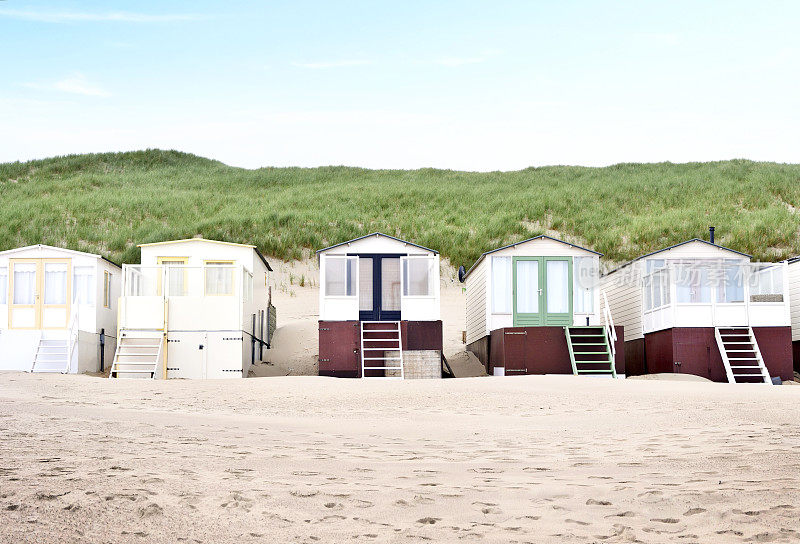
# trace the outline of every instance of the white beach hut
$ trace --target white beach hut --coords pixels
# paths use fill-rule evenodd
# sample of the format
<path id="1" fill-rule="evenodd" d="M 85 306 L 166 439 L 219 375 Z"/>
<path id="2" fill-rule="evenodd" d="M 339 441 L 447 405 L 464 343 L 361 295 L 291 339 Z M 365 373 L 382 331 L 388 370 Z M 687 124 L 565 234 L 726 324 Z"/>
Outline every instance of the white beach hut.
<path id="1" fill-rule="evenodd" d="M 120 378 L 245 378 L 252 364 L 262 361 L 265 349 L 269 349 L 276 322 L 276 312 L 271 303 L 270 274 L 272 269 L 256 246 L 196 238 L 191 239 L 141 244 L 141 265 L 123 265 L 123 281 L 119 315 L 119 341 L 110 376 Z"/>
<path id="2" fill-rule="evenodd" d="M 749 255 L 716 244 L 711 241 L 694 239 L 644 255 L 604 275 L 600 283 L 607 294 L 614 322 L 624 325 L 627 367 L 630 374 L 659 373 L 689 373 L 718 381 L 771 383 L 771 376 L 791 377 L 791 340 L 789 295 L 786 288 L 788 271 L 786 263 L 752 263 Z"/>
<path id="3" fill-rule="evenodd" d="M 466 348 L 475 354 L 490 374 L 509 375 L 559 373 L 625 375 L 624 357 L 615 328 L 602 326 L 603 299 L 599 287 L 600 253 L 544 234 L 506 246 L 485 252 L 461 278 L 466 286 Z"/>
<path id="4" fill-rule="evenodd" d="M 443 376 L 442 325 L 440 313 L 440 273 L 438 252 L 382 233 L 374 233 L 316 251 L 320 262 L 319 374 L 325 376 L 348 377 L 415 378 L 439 378 Z"/>
<path id="5" fill-rule="evenodd" d="M 102 366 L 110 363 L 116 344 L 116 324 L 117 300 L 120 290 L 121 270 L 119 266 L 99 255 L 44 245 L 33 245 L 0 252 L 0 370 L 15 370 L 70 373 L 101 371 Z"/>

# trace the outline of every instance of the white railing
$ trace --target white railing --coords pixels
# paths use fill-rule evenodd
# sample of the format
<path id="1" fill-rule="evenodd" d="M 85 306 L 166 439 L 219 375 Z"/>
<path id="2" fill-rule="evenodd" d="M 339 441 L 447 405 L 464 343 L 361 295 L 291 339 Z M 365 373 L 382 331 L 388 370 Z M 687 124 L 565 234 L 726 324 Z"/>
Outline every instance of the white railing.
<path id="1" fill-rule="evenodd" d="M 71 312 L 68 327 L 67 352 L 65 373 L 69 372 L 75 348 L 78 344 L 79 334 L 79 313 L 77 304 L 73 303 L 71 307 Z"/>
<path id="2" fill-rule="evenodd" d="M 600 291 L 603 299 L 603 311 L 606 334 L 609 340 L 610 350 L 612 362 L 612 366 L 616 364 L 615 354 L 616 356 L 616 348 L 615 344 L 617 340 L 617 335 L 614 326 L 612 315 L 605 291 Z"/>

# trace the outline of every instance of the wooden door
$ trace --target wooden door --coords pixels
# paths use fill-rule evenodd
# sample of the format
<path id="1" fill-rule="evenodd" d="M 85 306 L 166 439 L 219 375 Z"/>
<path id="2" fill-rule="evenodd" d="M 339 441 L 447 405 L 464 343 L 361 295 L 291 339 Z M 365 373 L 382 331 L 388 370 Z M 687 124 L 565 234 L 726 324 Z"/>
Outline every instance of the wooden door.
<path id="1" fill-rule="evenodd" d="M 9 270 L 10 287 L 9 308 L 9 328 L 18 329 L 65 329 L 68 325 L 71 308 L 72 275 L 70 259 L 11 259 Z"/>

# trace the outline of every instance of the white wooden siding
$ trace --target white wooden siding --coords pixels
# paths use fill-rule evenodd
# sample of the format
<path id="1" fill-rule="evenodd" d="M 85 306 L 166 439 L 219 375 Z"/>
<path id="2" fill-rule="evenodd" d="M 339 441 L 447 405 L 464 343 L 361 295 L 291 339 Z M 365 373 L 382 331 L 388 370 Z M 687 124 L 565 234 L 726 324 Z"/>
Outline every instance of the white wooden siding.
<path id="1" fill-rule="evenodd" d="M 628 341 L 643 338 L 642 319 L 642 290 L 640 284 L 639 263 L 634 263 L 601 278 L 601 290 L 605 292 L 608 300 L 614 325 L 624 327 L 624 340 Z"/>
<path id="2" fill-rule="evenodd" d="M 790 312 L 792 332 L 792 341 L 800 340 L 800 261 L 788 264 L 788 284 L 787 289 L 790 305 Z"/>
<path id="3" fill-rule="evenodd" d="M 467 344 L 477 341 L 488 334 L 487 321 L 488 306 L 489 302 L 487 295 L 487 272 L 491 257 L 487 257 L 471 272 L 466 282 L 466 318 Z"/>

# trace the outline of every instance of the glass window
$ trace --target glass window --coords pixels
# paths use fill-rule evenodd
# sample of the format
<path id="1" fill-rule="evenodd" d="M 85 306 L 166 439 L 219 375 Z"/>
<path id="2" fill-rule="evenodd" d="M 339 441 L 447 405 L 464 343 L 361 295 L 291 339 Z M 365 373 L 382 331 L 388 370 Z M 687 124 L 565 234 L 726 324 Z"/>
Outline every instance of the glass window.
<path id="1" fill-rule="evenodd" d="M 491 278 L 492 312 L 500 314 L 508 314 L 512 313 L 512 257 L 497 256 L 492 258 Z"/>
<path id="2" fill-rule="evenodd" d="M 751 282 L 751 302 L 783 302 L 783 271 L 782 266 L 769 266 L 757 265 L 753 267 L 753 276 Z"/>
<path id="3" fill-rule="evenodd" d="M 159 264 L 165 267 L 167 280 L 167 287 L 166 296 L 186 296 L 186 282 L 187 270 L 185 267 L 188 261 L 183 258 L 169 259 L 171 258 L 159 258 Z"/>
<path id="4" fill-rule="evenodd" d="M 716 302 L 721 303 L 744 303 L 744 296 L 743 267 L 735 263 L 725 262 L 720 272 L 716 290 Z"/>
<path id="5" fill-rule="evenodd" d="M 433 296 L 432 273 L 433 259 L 428 257 L 422 258 L 408 258 L 404 260 L 405 274 L 404 296 Z"/>
<path id="6" fill-rule="evenodd" d="M 361 257 L 358 262 L 359 270 L 359 311 L 372 311 L 374 306 L 373 285 L 373 266 L 374 268 L 373 258 Z"/>
<path id="7" fill-rule="evenodd" d="M 711 299 L 712 283 L 708 266 L 698 265 L 681 265 L 676 268 L 677 301 L 680 303 L 710 303 Z"/>
<path id="8" fill-rule="evenodd" d="M 562 260 L 547 260 L 546 267 L 547 278 L 546 282 L 547 296 L 547 313 L 569 313 L 569 262 Z"/>
<path id="9" fill-rule="evenodd" d="M 73 269 L 73 274 L 72 295 L 73 303 L 81 305 L 95 305 L 95 299 L 94 266 L 75 266 Z"/>
<path id="10" fill-rule="evenodd" d="M 665 261 L 662 259 L 648 259 L 646 263 L 646 273 L 651 273 L 657 270 L 665 267 Z"/>
<path id="11" fill-rule="evenodd" d="M 0 267 L 0 305 L 4 305 L 7 304 L 8 292 L 8 267 Z"/>
<path id="12" fill-rule="evenodd" d="M 353 268 L 355 258 L 347 257 L 325 257 L 325 296 L 355 296 L 355 286 L 356 280 Z"/>
<path id="13" fill-rule="evenodd" d="M 575 257 L 573 270 L 574 280 L 574 313 L 579 314 L 592 314 L 594 311 L 594 300 L 595 288 L 598 284 L 599 278 L 598 259 L 591 257 Z"/>
<path id="14" fill-rule="evenodd" d="M 234 294 L 234 269 L 232 261 L 205 261 L 205 295 L 210 296 L 228 296 Z M 181 276 L 181 286 L 183 286 L 183 274 Z M 243 297 L 247 297 L 247 293 L 242 292 Z M 172 279 L 171 277 L 170 290 L 172 290 Z M 182 274 L 184 270 L 179 270 Z"/>
<path id="15" fill-rule="evenodd" d="M 646 276 L 643 280 L 644 302 L 644 306 L 645 310 L 650 310 L 653 308 L 652 295 L 652 276 Z"/>
<path id="16" fill-rule="evenodd" d="M 111 275 L 108 271 L 104 271 L 103 297 L 103 303 L 105 308 L 111 308 Z"/>
<path id="17" fill-rule="evenodd" d="M 400 295 L 401 289 L 401 281 L 400 258 L 382 258 L 381 261 L 381 309 L 384 311 L 401 311 Z M 406 292 L 408 289 L 408 277 L 406 280 Z"/>
<path id="18" fill-rule="evenodd" d="M 34 304 L 35 296 L 36 270 L 37 266 L 33 263 L 17 263 L 13 265 L 13 304 L 31 305 Z"/>
<path id="19" fill-rule="evenodd" d="M 253 298 L 253 277 L 247 269 L 242 269 L 242 297 L 244 302 L 252 302 Z M 231 269 L 232 274 L 234 269 Z M 231 290 L 231 294 L 233 293 Z"/>
<path id="20" fill-rule="evenodd" d="M 539 313 L 539 262 L 534 260 L 520 260 L 516 262 L 516 309 L 517 313 Z"/>
<path id="21" fill-rule="evenodd" d="M 53 305 L 62 305 L 67 303 L 67 283 L 68 263 L 44 263 L 44 304 Z"/>

